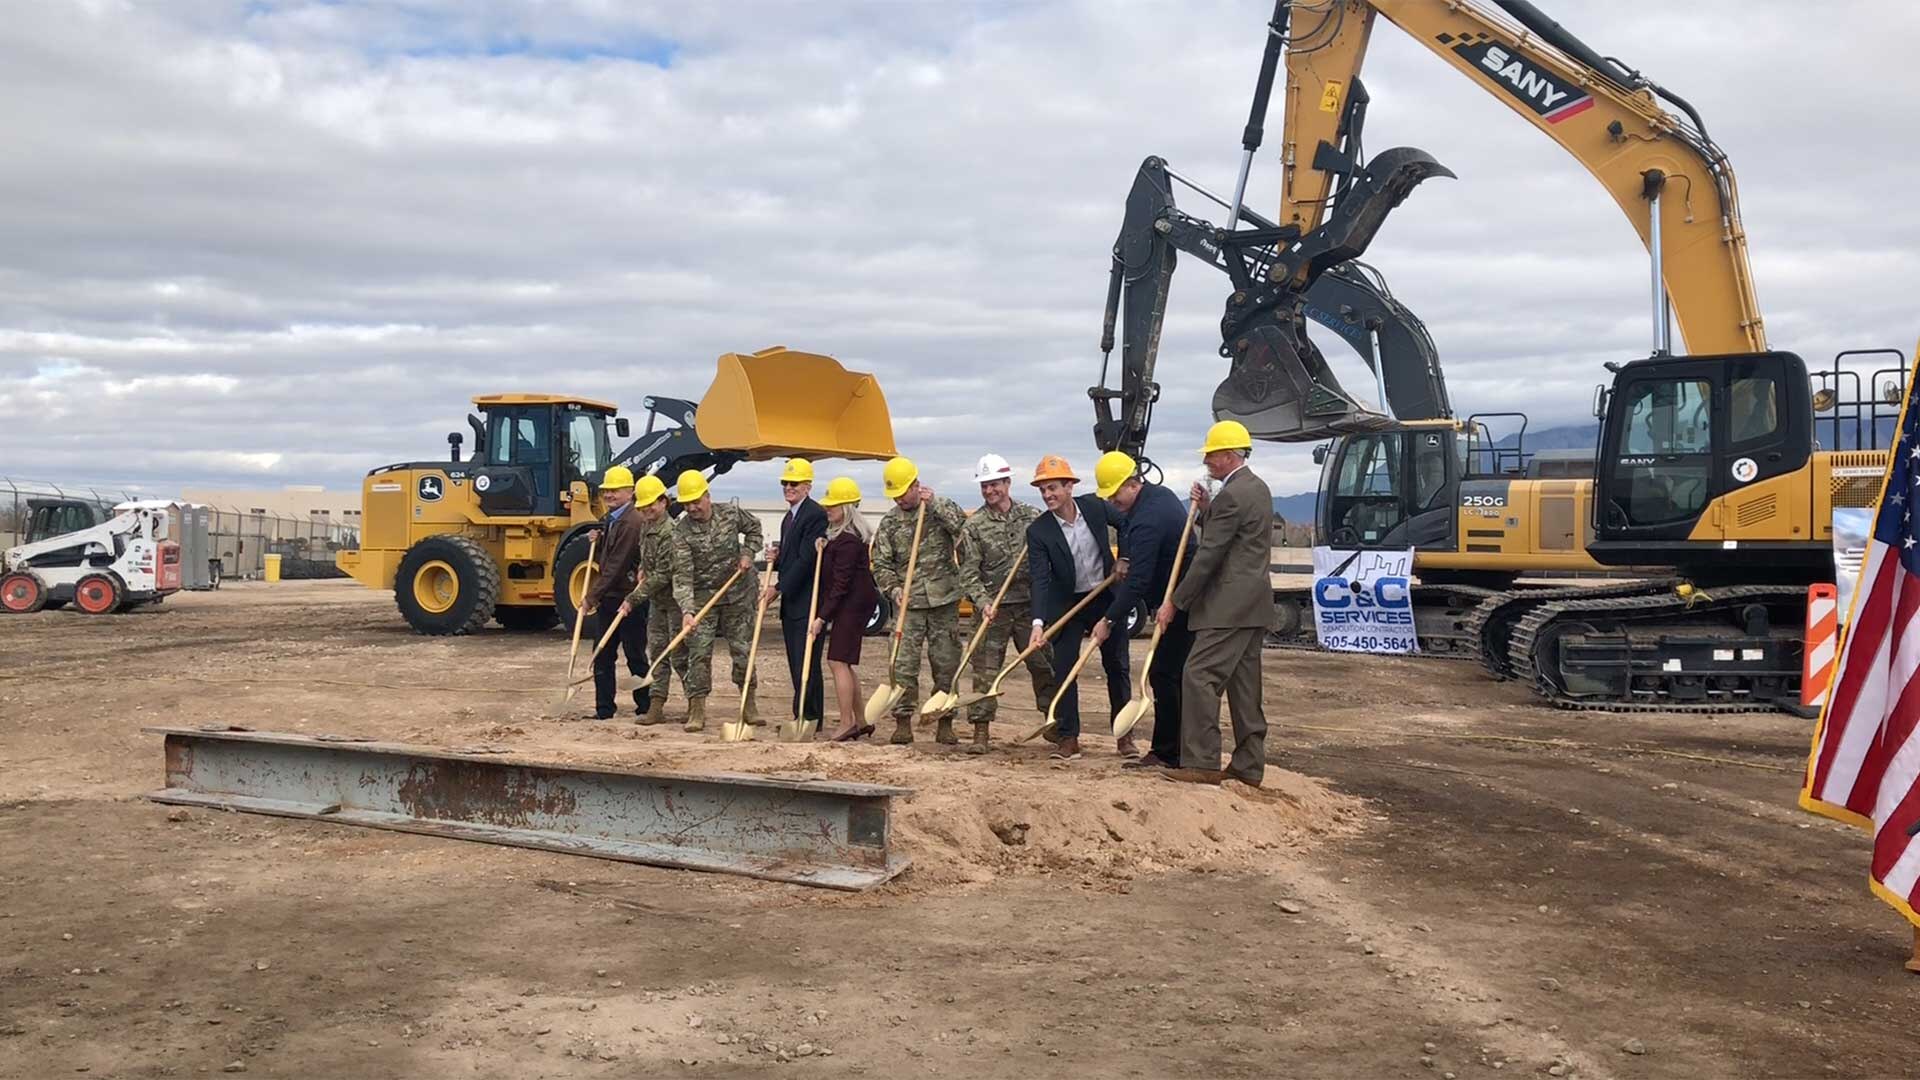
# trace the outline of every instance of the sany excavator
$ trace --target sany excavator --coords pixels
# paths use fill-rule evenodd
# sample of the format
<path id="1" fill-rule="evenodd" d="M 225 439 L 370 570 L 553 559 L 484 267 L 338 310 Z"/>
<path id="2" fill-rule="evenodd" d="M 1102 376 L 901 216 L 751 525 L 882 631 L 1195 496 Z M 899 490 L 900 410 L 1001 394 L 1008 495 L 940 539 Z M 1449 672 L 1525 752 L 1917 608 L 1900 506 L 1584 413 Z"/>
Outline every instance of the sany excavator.
<path id="1" fill-rule="evenodd" d="M 830 356 L 774 347 L 747 354 L 728 353 L 718 359 L 714 380 L 699 401 L 647 396 L 647 428 L 616 454 L 608 432 L 625 438 L 630 426 L 610 402 L 560 395 L 515 393 L 478 396 L 468 420 L 476 443 L 469 457 L 461 457 L 462 434 L 449 433 L 447 460 L 395 463 L 371 470 L 364 480 L 361 546 L 335 556 L 339 567 L 368 587 L 394 590 L 397 608 L 414 631 L 430 635 L 466 634 L 496 620 L 507 630 L 536 631 L 571 622 L 590 577 L 589 535 L 607 509 L 598 494 L 599 479 L 615 464 L 672 481 L 683 469 L 722 474 L 740 462 L 792 455 L 818 458 L 885 459 L 896 454 L 886 399 L 872 375 L 847 370 Z"/>
<path id="2" fill-rule="evenodd" d="M 1100 445 L 1142 451 L 1157 387 L 1151 379 L 1174 248 L 1200 253 L 1233 276 L 1220 349 L 1232 368 L 1213 399 L 1214 415 L 1243 420 L 1258 438 L 1301 442 L 1337 436 L 1322 488 L 1337 489 L 1353 449 L 1369 445 L 1380 464 L 1378 498 L 1344 505 L 1381 512 L 1351 546 L 1414 547 L 1423 582 L 1460 574 L 1468 599 L 1526 570 L 1631 567 L 1648 579 L 1590 589 L 1503 591 L 1486 596 L 1458 621 L 1494 671 L 1527 679 L 1555 703 L 1585 707 L 1730 710 L 1797 703 L 1807 584 L 1831 579 L 1831 509 L 1871 505 L 1885 461 L 1884 450 L 1816 451 L 1809 371 L 1797 355 L 1769 350 L 1752 283 L 1732 169 L 1690 104 L 1618 61 L 1602 57 L 1528 2 L 1501 0 L 1495 9 L 1467 0 L 1280 0 L 1275 7 L 1225 228 L 1178 220 L 1169 200 L 1155 212 L 1146 253 L 1116 247 L 1104 351 L 1123 305 L 1122 388 L 1093 387 Z M 1392 419 L 1362 408 L 1343 392 L 1304 333 L 1321 279 L 1360 251 L 1412 183 L 1445 171 L 1420 152 L 1401 148 L 1365 159 L 1361 139 L 1368 97 L 1358 78 L 1372 26 L 1382 15 L 1576 156 L 1629 217 L 1651 251 L 1654 345 L 1649 358 L 1617 365 L 1595 408 L 1604 425 L 1596 465 L 1581 478 L 1538 479 L 1497 467 L 1476 478 L 1469 468 L 1468 429 L 1437 410 Z M 1247 215 L 1243 194 L 1281 56 L 1286 64 L 1282 201 L 1276 221 Z M 1424 365 L 1380 358 L 1375 369 L 1385 377 Z M 1673 355 L 1670 328 L 1675 318 L 1694 355 Z M 1322 490 L 1322 542 L 1331 513 L 1343 505 Z M 1397 386 L 1388 381 L 1382 398 L 1398 412 Z"/>

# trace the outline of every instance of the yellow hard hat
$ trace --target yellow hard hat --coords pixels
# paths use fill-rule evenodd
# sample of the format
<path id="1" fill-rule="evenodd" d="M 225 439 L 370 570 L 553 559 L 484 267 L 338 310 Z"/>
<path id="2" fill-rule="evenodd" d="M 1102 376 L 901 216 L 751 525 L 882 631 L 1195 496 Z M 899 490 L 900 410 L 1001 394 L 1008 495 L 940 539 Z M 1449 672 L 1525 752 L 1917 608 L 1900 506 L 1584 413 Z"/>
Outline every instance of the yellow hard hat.
<path id="1" fill-rule="evenodd" d="M 616 465 L 607 469 L 599 486 L 601 490 L 630 489 L 635 486 L 635 479 L 632 472 L 628 467 L 621 465 Z"/>
<path id="2" fill-rule="evenodd" d="M 692 503 L 708 493 L 709 485 L 704 475 L 696 470 L 685 470 L 677 478 L 677 500 L 684 505 Z"/>
<path id="3" fill-rule="evenodd" d="M 1095 473 L 1096 492 L 1101 499 L 1111 498 L 1123 483 L 1137 474 L 1138 468 L 1136 460 L 1121 451 L 1110 451 L 1102 456 L 1096 464 Z"/>
<path id="4" fill-rule="evenodd" d="M 1247 428 L 1240 421 L 1224 420 L 1215 423 L 1209 429 L 1201 453 L 1205 455 L 1224 450 L 1251 450 L 1251 438 Z"/>
<path id="5" fill-rule="evenodd" d="M 811 462 L 803 458 L 795 457 L 787 460 L 784 470 L 779 480 L 784 483 L 793 482 L 812 482 L 814 478 L 814 470 Z"/>
<path id="6" fill-rule="evenodd" d="M 856 482 L 851 477 L 841 476 L 833 479 L 829 482 L 825 496 L 821 501 L 822 506 L 828 507 L 858 503 L 863 498 Z"/>
<path id="7" fill-rule="evenodd" d="M 1056 455 L 1047 455 L 1041 459 L 1036 468 L 1031 483 L 1036 486 L 1048 481 L 1060 480 L 1078 482 L 1077 477 L 1064 457 Z"/>
<path id="8" fill-rule="evenodd" d="M 640 506 L 649 506 L 666 495 L 666 489 L 664 483 L 656 476 L 650 474 L 639 479 L 635 486 L 636 503 Z"/>
<path id="9" fill-rule="evenodd" d="M 895 457 L 887 462 L 883 470 L 883 486 L 887 499 L 898 499 L 911 488 L 918 478 L 918 470 L 912 461 L 904 457 Z"/>

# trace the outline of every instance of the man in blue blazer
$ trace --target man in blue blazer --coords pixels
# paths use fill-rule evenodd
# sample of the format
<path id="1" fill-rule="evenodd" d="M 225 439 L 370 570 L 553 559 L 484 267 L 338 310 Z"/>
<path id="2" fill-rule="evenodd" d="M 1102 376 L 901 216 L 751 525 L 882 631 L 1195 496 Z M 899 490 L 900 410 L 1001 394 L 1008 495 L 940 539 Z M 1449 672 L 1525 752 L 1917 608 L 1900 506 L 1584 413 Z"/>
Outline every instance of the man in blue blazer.
<path id="1" fill-rule="evenodd" d="M 1048 509 L 1028 526 L 1027 538 L 1033 613 L 1030 644 L 1038 640 L 1045 630 L 1116 571 L 1116 559 L 1108 540 L 1111 521 L 1105 503 L 1096 496 L 1074 496 L 1073 489 L 1078 480 L 1064 458 L 1052 454 L 1041 460 L 1032 479 Z M 1095 600 L 1060 630 L 1051 643 L 1053 668 L 1062 676 L 1076 661 L 1084 639 L 1106 621 L 1110 606 Z M 1099 635 L 1102 664 L 1107 680 L 1111 719 L 1130 699 L 1126 634 Z M 1066 762 L 1080 758 L 1077 684 L 1066 685 L 1055 710 L 1058 742 L 1049 757 Z"/>
<path id="2" fill-rule="evenodd" d="M 1107 622 L 1096 628 L 1095 633 L 1125 633 L 1127 615 L 1143 602 L 1150 612 L 1165 599 L 1186 522 L 1186 509 L 1173 491 L 1162 485 L 1146 483 L 1139 474 L 1136 460 L 1116 450 L 1101 457 L 1095 469 L 1097 492 L 1117 513 L 1122 549 L 1127 555 L 1128 575 L 1116 584 Z M 1129 761 L 1123 767 L 1179 767 L 1181 738 L 1181 681 L 1193 640 L 1184 611 L 1177 611 L 1155 649 L 1147 677 L 1153 691 L 1154 720 L 1150 753 L 1137 761 Z M 1123 756 L 1129 756 L 1130 738 L 1120 747 Z"/>
<path id="3" fill-rule="evenodd" d="M 818 724 L 822 718 L 824 672 L 822 661 L 823 637 L 815 637 L 812 643 L 811 678 L 806 681 L 806 701 L 798 699 L 806 657 L 810 609 L 817 556 L 815 541 L 825 537 L 828 527 L 824 509 L 809 496 L 815 472 L 808 459 L 789 458 L 780 479 L 783 497 L 790 508 L 782 518 L 778 541 L 774 546 L 773 567 L 777 575 L 775 585 L 770 587 L 780 600 L 778 610 L 792 685 L 795 689 L 792 716 Z"/>

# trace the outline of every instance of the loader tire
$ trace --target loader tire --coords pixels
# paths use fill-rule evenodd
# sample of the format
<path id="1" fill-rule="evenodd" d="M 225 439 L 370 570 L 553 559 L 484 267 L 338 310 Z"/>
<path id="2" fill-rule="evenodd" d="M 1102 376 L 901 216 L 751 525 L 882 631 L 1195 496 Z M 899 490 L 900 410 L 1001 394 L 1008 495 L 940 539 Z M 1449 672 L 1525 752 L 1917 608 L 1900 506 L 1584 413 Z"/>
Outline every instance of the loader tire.
<path id="1" fill-rule="evenodd" d="M 116 577 L 110 574 L 94 573 L 82 577 L 75 583 L 72 603 L 81 612 L 91 615 L 102 615 L 115 613 L 121 609 L 126 599 L 126 592 Z"/>
<path id="2" fill-rule="evenodd" d="M 418 633 L 431 636 L 461 635 L 480 631 L 494 616 L 500 589 L 500 570 L 485 548 L 471 537 L 451 534 L 430 537 L 412 545 L 401 559 L 395 577 L 395 601 L 404 620 Z"/>
<path id="3" fill-rule="evenodd" d="M 1155 623 L 1154 610 L 1149 601 L 1143 598 L 1139 600 L 1129 613 L 1126 622 L 1126 631 L 1129 638 L 1146 638 L 1150 636 Z"/>
<path id="4" fill-rule="evenodd" d="M 506 630 L 513 632 L 538 632 L 550 630 L 559 624 L 559 617 L 553 606 L 542 605 L 538 606 L 500 606 L 495 609 L 494 618 Z"/>
<path id="5" fill-rule="evenodd" d="M 0 577 L 0 614 L 30 614 L 41 610 L 47 605 L 48 589 L 38 576 L 28 571 L 14 571 Z"/>
<path id="6" fill-rule="evenodd" d="M 891 628 L 894 611 L 893 605 L 889 597 L 881 595 L 877 601 L 873 612 L 869 617 L 863 631 L 863 637 L 884 636 Z"/>
<path id="7" fill-rule="evenodd" d="M 575 623 L 577 608 L 569 582 L 583 572 L 591 542 L 583 532 L 566 542 L 557 553 L 552 567 L 554 596 L 553 609 L 559 624 L 571 630 Z"/>

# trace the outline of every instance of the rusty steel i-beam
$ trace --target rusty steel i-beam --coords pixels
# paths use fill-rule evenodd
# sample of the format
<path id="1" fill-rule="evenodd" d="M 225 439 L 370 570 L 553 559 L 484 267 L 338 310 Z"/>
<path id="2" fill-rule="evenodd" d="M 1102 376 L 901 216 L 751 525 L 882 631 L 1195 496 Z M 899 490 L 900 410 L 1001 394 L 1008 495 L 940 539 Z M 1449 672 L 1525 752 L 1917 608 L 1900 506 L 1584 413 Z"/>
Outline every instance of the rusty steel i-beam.
<path id="1" fill-rule="evenodd" d="M 147 728 L 164 737 L 166 788 L 146 796 L 153 801 L 351 824 L 649 864 L 736 874 L 843 890 L 861 890 L 885 882 L 906 868 L 909 860 L 890 851 L 892 799 L 913 789 L 868 784 L 730 773 L 698 773 L 592 767 L 483 756 L 426 747 L 251 731 Z"/>

